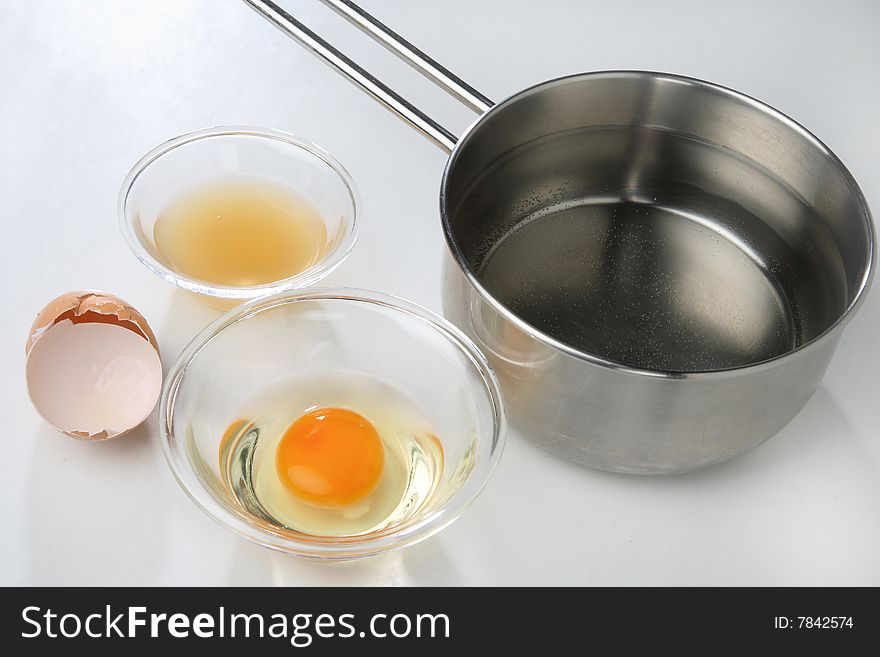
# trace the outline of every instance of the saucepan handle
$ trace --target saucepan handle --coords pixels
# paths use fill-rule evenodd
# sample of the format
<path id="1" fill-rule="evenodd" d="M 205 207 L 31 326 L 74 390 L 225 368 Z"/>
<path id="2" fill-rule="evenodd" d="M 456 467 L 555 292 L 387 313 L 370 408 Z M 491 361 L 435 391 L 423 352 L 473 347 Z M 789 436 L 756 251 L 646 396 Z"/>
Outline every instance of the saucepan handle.
<path id="1" fill-rule="evenodd" d="M 457 139 L 455 135 L 350 59 L 299 21 L 270 0 L 244 0 L 257 12 L 303 46 L 322 59 L 436 144 L 448 152 L 454 148 Z M 480 113 L 487 111 L 494 103 L 490 100 L 352 2 L 348 0 L 321 0 L 326 4 L 443 89 L 472 109 Z"/>

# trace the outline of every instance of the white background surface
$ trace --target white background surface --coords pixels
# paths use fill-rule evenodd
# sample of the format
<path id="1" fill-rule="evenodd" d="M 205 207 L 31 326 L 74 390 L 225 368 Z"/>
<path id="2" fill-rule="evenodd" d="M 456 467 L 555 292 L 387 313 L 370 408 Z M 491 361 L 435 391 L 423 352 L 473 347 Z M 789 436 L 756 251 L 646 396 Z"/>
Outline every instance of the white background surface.
<path id="1" fill-rule="evenodd" d="M 31 320 L 44 303 L 59 293 L 81 287 L 110 290 L 135 304 L 149 319 L 160 341 L 166 369 L 194 332 L 217 314 L 154 278 L 128 251 L 116 226 L 116 199 L 121 180 L 135 160 L 162 140 L 203 126 L 246 123 L 290 130 L 327 148 L 349 168 L 363 196 L 362 230 L 356 252 L 327 282 L 383 290 L 439 310 L 439 267 L 443 248 L 436 201 L 445 155 L 236 0 L 50 0 L 22 2 L 2 1 L 0 7 L 0 243 L 4 275 L 0 337 L 0 394 L 4 430 L 0 489 L 0 584 L 708 584 L 880 584 L 880 330 L 880 295 L 875 290 L 847 331 L 822 387 L 801 414 L 773 440 L 731 463 L 682 477 L 636 478 L 596 472 L 558 460 L 513 434 L 489 487 L 457 523 L 434 539 L 392 555 L 339 566 L 314 565 L 263 550 L 227 532 L 193 506 L 169 475 L 160 448 L 155 415 L 133 435 L 115 442 L 88 445 L 56 434 L 39 420 L 27 401 L 23 379 L 23 347 Z M 495 100 L 545 78 L 591 69 L 642 68 L 692 75 L 737 88 L 784 111 L 819 135 L 846 163 L 879 213 L 880 2 L 547 1 L 460 0 L 433 2 L 363 0 L 366 8 Z M 313 0 L 286 0 L 283 5 L 457 131 L 473 116 Z"/>

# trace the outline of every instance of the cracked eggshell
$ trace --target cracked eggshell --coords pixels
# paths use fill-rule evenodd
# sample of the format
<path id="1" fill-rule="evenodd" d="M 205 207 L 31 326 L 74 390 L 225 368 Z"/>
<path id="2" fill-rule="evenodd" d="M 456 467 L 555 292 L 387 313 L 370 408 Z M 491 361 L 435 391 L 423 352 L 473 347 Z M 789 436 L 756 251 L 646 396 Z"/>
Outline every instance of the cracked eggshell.
<path id="1" fill-rule="evenodd" d="M 71 437 L 88 440 L 103 440 L 123 435 L 142 423 L 155 407 L 162 385 L 162 368 L 156 338 L 143 315 L 123 300 L 104 292 L 81 290 L 61 295 L 47 304 L 35 318 L 26 343 L 26 378 L 29 397 L 38 412 L 52 427 Z"/>

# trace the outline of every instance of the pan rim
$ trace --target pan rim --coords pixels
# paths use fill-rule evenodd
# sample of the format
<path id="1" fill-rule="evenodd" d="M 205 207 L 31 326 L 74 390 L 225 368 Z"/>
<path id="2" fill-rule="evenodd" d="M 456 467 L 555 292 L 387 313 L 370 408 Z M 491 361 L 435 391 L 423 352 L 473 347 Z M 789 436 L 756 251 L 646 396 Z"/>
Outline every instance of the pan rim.
<path id="1" fill-rule="evenodd" d="M 871 213 L 863 193 L 852 174 L 835 153 L 812 132 L 786 114 L 766 103 L 737 90 L 694 77 L 657 71 L 616 69 L 576 73 L 550 79 L 530 86 L 503 99 L 471 123 L 459 138 L 444 168 L 439 199 L 441 223 L 447 246 L 459 270 L 470 285 L 490 307 L 526 334 L 558 352 L 598 366 L 635 375 L 666 379 L 721 377 L 773 368 L 786 362 L 798 354 L 818 348 L 842 330 L 860 308 L 873 280 L 877 261 L 876 234 Z M 705 88 L 751 107 L 773 118 L 808 141 L 822 155 L 827 158 L 842 175 L 860 209 L 866 232 L 867 265 L 853 297 L 834 322 L 818 335 L 795 348 L 770 358 L 739 366 L 701 370 L 667 370 L 643 368 L 606 358 L 576 348 L 531 325 L 510 310 L 486 290 L 468 263 L 453 234 L 451 218 L 448 208 L 447 190 L 450 176 L 467 142 L 485 120 L 513 102 L 535 91 L 580 79 L 601 77 L 618 78 L 645 78 L 664 79 L 676 83 Z"/>

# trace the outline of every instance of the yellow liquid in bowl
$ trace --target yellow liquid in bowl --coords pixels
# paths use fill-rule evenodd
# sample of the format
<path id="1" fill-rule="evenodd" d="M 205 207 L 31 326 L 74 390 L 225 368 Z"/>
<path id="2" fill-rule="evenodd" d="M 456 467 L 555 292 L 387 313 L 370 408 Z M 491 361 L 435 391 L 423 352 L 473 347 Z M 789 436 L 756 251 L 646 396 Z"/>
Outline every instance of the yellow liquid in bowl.
<path id="1" fill-rule="evenodd" d="M 306 198 L 285 186 L 263 179 L 243 177 L 217 180 L 199 187 L 169 205 L 154 224 L 154 242 L 160 259 L 171 269 L 188 277 L 211 284 L 230 286 L 246 286 L 273 283 L 301 273 L 319 261 L 326 251 L 328 238 L 325 223 L 315 207 Z"/>

